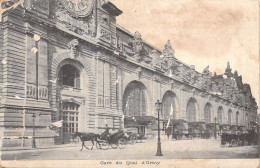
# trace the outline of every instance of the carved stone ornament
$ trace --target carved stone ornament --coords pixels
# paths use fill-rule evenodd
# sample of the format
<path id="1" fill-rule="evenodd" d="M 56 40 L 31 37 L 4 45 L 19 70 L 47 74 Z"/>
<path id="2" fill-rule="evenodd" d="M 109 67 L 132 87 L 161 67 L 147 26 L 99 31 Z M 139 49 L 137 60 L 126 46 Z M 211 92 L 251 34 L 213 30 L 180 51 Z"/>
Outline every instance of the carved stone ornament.
<path id="1" fill-rule="evenodd" d="M 212 75 L 212 74 L 209 70 L 209 66 L 208 66 L 206 67 L 205 67 L 202 73 L 204 76 L 211 77 Z"/>
<path id="2" fill-rule="evenodd" d="M 141 79 L 142 75 L 142 69 L 143 68 L 139 67 L 135 70 L 136 76 L 137 74 L 139 81 Z"/>
<path id="3" fill-rule="evenodd" d="M 170 41 L 169 39 L 165 45 L 164 44 L 165 49 L 163 51 L 163 60 L 167 65 L 167 69 L 171 68 L 173 63 L 174 58 L 174 54 L 175 52 L 171 45 Z"/>
<path id="4" fill-rule="evenodd" d="M 133 49 L 133 50 L 135 57 L 139 62 L 144 61 L 147 63 L 149 63 L 153 60 L 147 55 L 149 55 L 147 50 L 144 47 L 144 46 L 141 35 L 139 32 L 135 32 L 134 37 L 134 39 L 128 44 L 132 45 Z"/>
<path id="5" fill-rule="evenodd" d="M 79 54 L 79 50 L 78 52 L 79 48 L 79 41 L 77 39 L 73 39 L 72 41 L 68 43 L 68 48 L 69 48 L 71 52 L 71 57 L 72 55 L 71 59 L 76 59 L 76 58 Z"/>
<path id="6" fill-rule="evenodd" d="M 56 18 L 56 24 L 57 26 L 65 28 L 78 34 L 84 37 L 84 36 L 88 36 L 95 37 L 97 33 L 97 4 L 96 0 L 57 0 L 55 6 L 55 13 L 54 18 Z"/>
<path id="7" fill-rule="evenodd" d="M 153 77 L 154 81 L 161 82 L 161 77 L 159 75 L 155 74 Z"/>
<path id="8" fill-rule="evenodd" d="M 89 15 L 92 10 L 93 6 L 93 4 L 94 0 L 61 0 L 62 3 L 64 7 L 69 13 L 75 17 L 85 17 Z"/>

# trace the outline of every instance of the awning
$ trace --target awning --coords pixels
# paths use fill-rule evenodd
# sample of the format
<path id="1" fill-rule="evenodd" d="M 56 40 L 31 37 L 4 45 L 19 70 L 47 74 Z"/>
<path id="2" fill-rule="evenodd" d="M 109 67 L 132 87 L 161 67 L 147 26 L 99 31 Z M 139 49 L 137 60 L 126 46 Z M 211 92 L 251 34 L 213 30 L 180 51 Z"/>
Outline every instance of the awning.
<path id="1" fill-rule="evenodd" d="M 134 116 L 130 117 L 124 117 L 124 124 L 127 125 L 136 125 L 134 126 L 141 125 L 147 125 L 155 121 L 156 119 L 155 117 L 151 116 Z"/>

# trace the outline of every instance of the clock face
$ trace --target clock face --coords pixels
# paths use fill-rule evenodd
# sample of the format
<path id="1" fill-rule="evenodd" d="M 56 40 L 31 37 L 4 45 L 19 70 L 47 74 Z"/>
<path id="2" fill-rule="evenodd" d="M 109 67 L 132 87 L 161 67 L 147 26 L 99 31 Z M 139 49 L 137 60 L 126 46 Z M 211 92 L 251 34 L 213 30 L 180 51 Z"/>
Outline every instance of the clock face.
<path id="1" fill-rule="evenodd" d="M 94 0 L 62 0 L 62 3 L 63 5 L 73 16 L 78 17 L 86 17 L 91 12 L 93 3 Z"/>

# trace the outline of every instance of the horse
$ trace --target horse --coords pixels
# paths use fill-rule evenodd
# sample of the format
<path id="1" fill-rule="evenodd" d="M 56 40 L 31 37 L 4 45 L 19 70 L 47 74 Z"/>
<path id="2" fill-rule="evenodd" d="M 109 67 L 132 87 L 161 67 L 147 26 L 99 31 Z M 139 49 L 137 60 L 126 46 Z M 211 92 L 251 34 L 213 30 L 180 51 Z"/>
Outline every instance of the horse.
<path id="1" fill-rule="evenodd" d="M 94 141 L 96 141 L 99 136 L 98 134 L 90 133 L 85 133 L 75 132 L 73 138 L 74 139 L 77 137 L 79 137 L 82 142 L 82 147 L 80 151 L 84 150 L 83 149 L 83 146 L 88 149 L 91 150 L 92 150 L 94 145 Z M 85 141 L 91 141 L 92 143 L 92 147 L 90 149 L 85 145 Z"/>

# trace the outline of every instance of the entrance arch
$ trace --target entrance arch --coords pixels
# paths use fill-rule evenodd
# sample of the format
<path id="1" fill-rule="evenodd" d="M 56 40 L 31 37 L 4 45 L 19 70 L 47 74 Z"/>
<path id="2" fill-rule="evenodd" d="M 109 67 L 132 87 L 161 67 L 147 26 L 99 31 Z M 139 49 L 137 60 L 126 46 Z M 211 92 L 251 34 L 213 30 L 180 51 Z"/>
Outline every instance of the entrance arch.
<path id="1" fill-rule="evenodd" d="M 221 105 L 218 109 L 217 114 L 217 120 L 219 124 L 223 124 L 223 113 L 224 111 L 222 106 Z"/>
<path id="2" fill-rule="evenodd" d="M 147 104 L 146 87 L 141 82 L 137 81 L 131 81 L 127 86 L 124 93 L 123 100 L 123 111 L 124 115 L 129 116 L 145 116 L 147 111 Z"/>
<path id="3" fill-rule="evenodd" d="M 164 95 L 162 101 L 162 113 L 161 118 L 165 120 L 170 118 L 172 119 L 176 119 L 177 100 L 177 98 L 175 94 L 171 91 L 167 91 Z"/>
<path id="4" fill-rule="evenodd" d="M 197 118 L 196 116 L 199 110 L 198 109 L 198 105 L 196 99 L 192 98 L 190 98 L 187 104 L 186 111 L 186 115 L 188 123 L 189 122 L 195 122 Z"/>
<path id="5" fill-rule="evenodd" d="M 209 102 L 207 103 L 206 104 L 204 110 L 204 118 L 206 123 L 211 123 L 212 111 L 212 106 Z"/>

